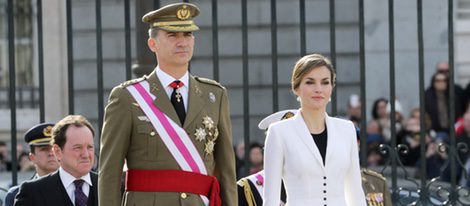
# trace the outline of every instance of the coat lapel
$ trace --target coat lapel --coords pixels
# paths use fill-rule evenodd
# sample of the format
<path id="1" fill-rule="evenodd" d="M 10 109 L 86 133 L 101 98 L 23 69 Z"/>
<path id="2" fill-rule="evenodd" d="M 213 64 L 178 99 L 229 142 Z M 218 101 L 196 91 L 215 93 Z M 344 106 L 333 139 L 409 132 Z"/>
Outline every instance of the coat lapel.
<path id="1" fill-rule="evenodd" d="M 50 178 L 50 181 L 47 181 L 48 185 L 47 185 L 43 187 L 47 190 L 42 190 L 43 192 L 42 196 L 43 195 L 47 201 L 47 205 L 55 205 L 72 206 L 73 204 L 68 195 L 66 191 L 60 178 L 59 173 L 57 170 L 56 172 L 49 176 L 44 178 Z M 51 194 L 55 194 L 56 195 L 51 195 Z"/>
<path id="2" fill-rule="evenodd" d="M 87 206 L 98 206 L 98 197 L 97 193 L 98 189 L 97 174 L 93 173 L 95 172 L 90 172 L 90 174 L 92 182 L 92 187 L 90 187 L 90 191 L 89 192 Z"/>
<path id="3" fill-rule="evenodd" d="M 327 114 L 326 116 L 326 120 L 325 118 L 327 130 L 327 145 L 325 161 L 325 167 L 332 161 L 331 157 L 333 153 L 335 153 L 336 152 L 332 150 L 336 147 L 332 146 L 336 144 L 341 144 L 341 142 L 339 142 L 335 141 L 340 138 L 339 137 L 335 137 L 336 133 L 334 126 L 333 122 L 332 124 L 332 119 Z"/>
<path id="4" fill-rule="evenodd" d="M 148 81 L 150 86 L 150 91 L 154 96 L 155 94 L 156 98 L 153 103 L 154 103 L 157 108 L 164 113 L 171 119 L 176 123 L 181 126 L 182 126 L 175 110 L 168 96 L 167 95 L 165 90 L 158 78 L 157 77 L 155 69 L 148 77 Z"/>
<path id="5" fill-rule="evenodd" d="M 298 128 L 296 130 L 299 137 L 308 149 L 313 155 L 319 166 L 320 164 L 323 170 L 324 168 L 323 160 L 317 146 L 316 145 L 306 124 L 304 120 L 300 111 L 299 109 L 296 114 L 293 118 L 295 122 L 295 126 Z"/>
<path id="6" fill-rule="evenodd" d="M 191 75 L 189 77 L 189 81 L 188 102 L 188 109 L 186 117 L 184 124 L 184 128 L 188 127 L 191 123 L 204 107 L 207 103 L 208 98 L 203 98 L 204 95 L 200 86 L 199 82 Z"/>

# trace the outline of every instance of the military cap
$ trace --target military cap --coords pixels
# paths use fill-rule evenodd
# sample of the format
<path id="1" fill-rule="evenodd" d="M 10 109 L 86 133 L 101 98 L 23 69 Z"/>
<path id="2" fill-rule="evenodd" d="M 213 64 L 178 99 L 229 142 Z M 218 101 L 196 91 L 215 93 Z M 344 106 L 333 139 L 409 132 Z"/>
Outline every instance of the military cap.
<path id="1" fill-rule="evenodd" d="M 187 32 L 196 31 L 200 28 L 194 23 L 193 18 L 199 15 L 200 11 L 196 5 L 188 3 L 175 3 L 163 7 L 157 10 L 149 12 L 143 16 L 142 21 L 146 23 L 149 23 L 151 28 L 155 27 L 166 31 L 173 32 Z"/>
<path id="2" fill-rule="evenodd" d="M 272 114 L 266 117 L 263 120 L 262 119 L 258 125 L 258 127 L 259 129 L 264 130 L 268 129 L 269 125 L 278 121 L 290 118 L 294 116 L 297 112 L 297 110 L 284 110 Z"/>
<path id="3" fill-rule="evenodd" d="M 25 141 L 30 145 L 35 146 L 45 145 L 49 145 L 51 140 L 52 130 L 54 124 L 48 123 L 44 123 L 36 125 L 27 131 L 24 136 Z"/>

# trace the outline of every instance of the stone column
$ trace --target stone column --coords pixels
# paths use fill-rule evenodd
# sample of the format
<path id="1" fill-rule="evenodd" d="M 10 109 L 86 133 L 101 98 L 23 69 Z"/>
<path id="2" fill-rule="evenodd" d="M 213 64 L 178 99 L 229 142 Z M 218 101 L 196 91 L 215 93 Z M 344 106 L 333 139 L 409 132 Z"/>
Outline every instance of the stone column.
<path id="1" fill-rule="evenodd" d="M 132 66 L 132 70 L 137 77 L 144 76 L 142 75 L 148 74 L 155 68 L 156 64 L 156 59 L 154 54 L 149 50 L 147 45 L 148 35 L 148 25 L 142 22 L 142 16 L 153 9 L 154 5 L 153 1 L 136 1 L 136 27 L 136 45 L 137 49 L 136 54 L 136 63 Z"/>
<path id="2" fill-rule="evenodd" d="M 44 48 L 44 59 L 45 93 L 45 120 L 54 122 L 61 119 L 68 114 L 67 67 L 67 55 L 66 32 L 66 19 L 65 0 L 48 0 L 47 3 L 43 1 L 43 26 Z"/>

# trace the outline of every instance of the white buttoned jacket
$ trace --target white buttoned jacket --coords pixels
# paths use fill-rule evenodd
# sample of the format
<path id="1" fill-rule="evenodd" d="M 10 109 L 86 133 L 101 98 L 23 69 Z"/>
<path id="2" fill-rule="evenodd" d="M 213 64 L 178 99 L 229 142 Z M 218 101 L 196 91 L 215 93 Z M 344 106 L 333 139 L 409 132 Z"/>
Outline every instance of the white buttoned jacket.
<path id="1" fill-rule="evenodd" d="M 366 206 L 365 198 L 361 183 L 358 148 L 355 127 L 351 121 L 326 116 L 327 138 L 327 145 L 325 161 L 325 167 L 319 151 L 299 110 L 294 117 L 272 124 L 268 130 L 265 146 L 264 164 L 265 174 L 264 206 L 278 206 L 280 197 L 281 177 L 284 181 L 287 194 L 287 204 L 293 206 L 308 206 L 312 205 L 319 206 Z"/>

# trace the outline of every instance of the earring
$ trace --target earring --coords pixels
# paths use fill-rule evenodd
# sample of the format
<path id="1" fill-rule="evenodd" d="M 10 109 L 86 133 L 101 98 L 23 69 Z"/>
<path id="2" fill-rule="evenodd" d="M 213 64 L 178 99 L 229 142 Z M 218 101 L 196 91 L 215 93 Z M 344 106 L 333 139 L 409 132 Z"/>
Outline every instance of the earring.
<path id="1" fill-rule="evenodd" d="M 331 102 L 331 96 L 329 99 L 329 102 Z"/>
<path id="2" fill-rule="evenodd" d="M 297 96 L 296 100 L 299 102 L 301 102 L 301 100 L 299 96 Z"/>

